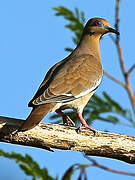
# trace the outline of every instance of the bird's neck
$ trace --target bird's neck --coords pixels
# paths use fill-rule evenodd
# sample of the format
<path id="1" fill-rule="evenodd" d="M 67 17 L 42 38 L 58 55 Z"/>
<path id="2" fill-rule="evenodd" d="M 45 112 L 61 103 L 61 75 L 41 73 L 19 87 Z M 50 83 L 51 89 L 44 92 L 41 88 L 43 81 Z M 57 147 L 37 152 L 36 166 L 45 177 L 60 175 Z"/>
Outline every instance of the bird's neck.
<path id="1" fill-rule="evenodd" d="M 80 42 L 77 47 L 74 51 L 73 54 L 77 54 L 76 53 L 80 55 L 84 54 L 88 54 L 96 56 L 100 61 L 100 55 L 99 42 L 100 36 L 90 35 L 92 36 L 88 35 L 84 35 L 82 39 L 81 38 Z"/>

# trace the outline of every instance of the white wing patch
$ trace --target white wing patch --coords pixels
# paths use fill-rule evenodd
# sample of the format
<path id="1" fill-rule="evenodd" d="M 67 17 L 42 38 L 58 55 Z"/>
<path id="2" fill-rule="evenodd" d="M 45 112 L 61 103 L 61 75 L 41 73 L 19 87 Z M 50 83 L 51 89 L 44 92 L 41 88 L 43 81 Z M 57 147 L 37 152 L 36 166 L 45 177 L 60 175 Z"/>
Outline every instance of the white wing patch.
<path id="1" fill-rule="evenodd" d="M 67 94 L 65 93 L 58 96 L 53 94 L 51 94 L 51 99 L 49 96 L 50 92 L 47 88 L 46 94 L 45 92 L 40 96 L 33 101 L 32 103 L 35 105 L 39 105 L 49 103 L 67 103 L 81 97 L 86 95 L 96 89 L 99 85 L 101 83 L 102 77 L 100 77 L 95 83 L 93 87 L 87 90 L 82 92 L 76 96 L 72 96 L 74 95 L 71 93 L 67 93 Z"/>
<path id="2" fill-rule="evenodd" d="M 86 95 L 87 94 L 91 92 L 98 87 L 101 82 L 102 78 L 102 76 L 100 79 L 96 81 L 95 85 L 91 88 L 87 90 L 82 92 L 76 96 L 75 97 L 75 98 L 79 98 Z"/>

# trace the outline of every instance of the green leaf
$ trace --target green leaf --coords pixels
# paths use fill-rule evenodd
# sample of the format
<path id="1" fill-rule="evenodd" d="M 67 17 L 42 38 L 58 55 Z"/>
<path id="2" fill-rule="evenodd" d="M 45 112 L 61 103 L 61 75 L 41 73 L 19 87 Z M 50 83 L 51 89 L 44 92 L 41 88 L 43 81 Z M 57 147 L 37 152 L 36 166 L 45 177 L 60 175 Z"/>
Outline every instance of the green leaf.
<path id="1" fill-rule="evenodd" d="M 76 46 L 79 42 L 81 37 L 85 22 L 85 18 L 84 13 L 83 11 L 79 12 L 78 8 L 75 8 L 75 11 L 73 12 L 70 10 L 62 6 L 58 6 L 60 7 L 55 7 L 52 9 L 56 11 L 55 15 L 58 16 L 62 16 L 67 20 L 69 21 L 69 24 L 67 24 L 64 26 L 70 30 L 70 31 L 74 32 L 74 37 L 72 37 L 72 39 L 75 45 L 76 43 Z M 66 51 L 70 51 L 70 52 L 74 49 L 70 48 L 65 48 Z"/>
<path id="2" fill-rule="evenodd" d="M 40 167 L 37 162 L 32 159 L 32 157 L 27 154 L 23 156 L 23 155 L 13 152 L 9 153 L 2 150 L 0 150 L 0 156 L 2 156 L 10 159 L 13 160 L 18 163 L 20 167 L 24 172 L 27 175 L 31 176 L 33 180 L 39 179 L 42 180 L 57 180 L 58 178 L 59 177 L 54 178 L 52 177 L 48 174 L 48 170 L 45 168 L 40 168 Z M 71 180 L 73 175 L 74 174 L 76 170 L 80 170 L 80 174 L 85 177 L 86 177 L 86 174 L 85 169 L 91 166 L 91 164 L 74 164 L 66 170 L 62 178 L 62 180 Z"/>
<path id="3" fill-rule="evenodd" d="M 92 121 L 98 120 L 115 124 L 124 124 L 121 119 L 123 119 L 123 118 L 133 125 L 133 127 L 135 127 L 134 120 L 133 120 L 131 111 L 122 107 L 119 103 L 114 100 L 105 92 L 104 93 L 103 91 L 102 96 L 94 95 L 92 97 L 89 101 L 87 105 L 84 109 L 83 116 L 85 117 L 83 118 L 87 120 L 87 123 L 91 125 L 94 122 Z M 70 111 L 66 113 L 78 126 L 80 123 L 78 120 L 74 111 Z M 61 122 L 62 122 L 62 118 L 58 115 L 54 114 L 49 118 L 53 120 L 53 123 L 55 119 L 57 119 L 56 123 Z M 129 124 L 126 125 L 129 126 Z"/>
<path id="4" fill-rule="evenodd" d="M 103 121 L 110 122 L 114 124 L 123 123 L 121 123 L 121 119 L 120 117 L 124 118 L 130 122 L 134 122 L 132 118 L 131 111 L 122 107 L 120 104 L 113 99 L 105 92 L 103 92 L 102 95 L 102 97 L 97 95 L 93 95 L 93 96 L 86 107 L 90 110 L 88 114 L 87 112 L 87 115 L 89 119 L 98 120 L 98 119 Z"/>
<path id="5" fill-rule="evenodd" d="M 45 168 L 40 168 L 40 167 L 37 162 L 32 159 L 32 157 L 27 154 L 24 156 L 20 154 L 14 152 L 10 153 L 5 152 L 2 150 L 0 150 L 0 156 L 6 157 L 13 160 L 18 163 L 20 167 L 24 172 L 26 174 L 33 177 L 31 178 L 34 180 L 38 178 L 39 179 L 44 180 L 44 179 L 49 180 L 53 180 L 55 179 L 48 174 L 48 170 Z"/>
<path id="6" fill-rule="evenodd" d="M 65 51 L 72 52 L 73 50 L 73 48 L 67 48 L 69 47 L 65 48 Z"/>

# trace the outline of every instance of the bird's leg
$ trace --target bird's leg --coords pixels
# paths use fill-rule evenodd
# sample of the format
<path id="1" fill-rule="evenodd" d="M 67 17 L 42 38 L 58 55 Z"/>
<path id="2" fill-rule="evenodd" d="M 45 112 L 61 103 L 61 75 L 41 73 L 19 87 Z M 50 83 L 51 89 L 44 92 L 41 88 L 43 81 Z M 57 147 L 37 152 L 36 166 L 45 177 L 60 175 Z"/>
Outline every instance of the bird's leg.
<path id="1" fill-rule="evenodd" d="M 81 122 L 82 126 L 83 127 L 87 129 L 90 129 L 94 134 L 95 135 L 96 134 L 96 130 L 89 126 L 85 120 L 82 115 L 82 113 L 78 112 L 77 113 L 77 117 L 80 122 Z"/>
<path id="2" fill-rule="evenodd" d="M 75 126 L 75 124 L 70 118 L 70 117 L 65 114 L 60 110 L 62 109 L 57 109 L 56 112 L 58 114 L 62 117 L 64 125 L 73 126 Z"/>

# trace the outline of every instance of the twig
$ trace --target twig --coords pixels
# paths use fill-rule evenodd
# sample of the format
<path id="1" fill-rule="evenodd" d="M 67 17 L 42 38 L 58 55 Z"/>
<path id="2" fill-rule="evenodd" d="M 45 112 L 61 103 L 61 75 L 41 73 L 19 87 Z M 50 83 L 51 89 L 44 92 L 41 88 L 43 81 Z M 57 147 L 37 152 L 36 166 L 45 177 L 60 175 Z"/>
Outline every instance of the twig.
<path id="1" fill-rule="evenodd" d="M 104 74 L 109 78 L 115 82 L 123 86 L 124 88 L 125 86 L 125 84 L 121 81 L 116 78 L 104 70 Z"/>
<path id="2" fill-rule="evenodd" d="M 135 64 L 133 64 L 130 68 L 127 73 L 130 74 L 135 68 Z"/>
<path id="3" fill-rule="evenodd" d="M 119 20 L 120 22 L 119 14 L 120 4 L 120 0 L 116 0 L 115 13 L 115 27 L 118 32 L 119 30 Z M 119 41 L 120 37 L 119 35 L 116 35 L 116 40 Z"/>
<path id="4" fill-rule="evenodd" d="M 122 55 L 122 51 L 120 43 L 120 39 L 118 35 L 117 34 L 115 42 L 117 49 L 119 57 L 119 59 L 121 70 L 125 80 L 125 88 L 128 94 L 129 98 L 131 102 L 132 107 L 135 114 L 135 97 L 131 88 L 130 82 L 129 79 L 129 72 L 133 71 L 131 70 L 134 69 L 134 65 L 130 70 L 131 71 L 127 71 L 124 64 L 124 59 Z M 119 14 L 120 4 L 120 0 L 116 0 L 115 16 L 115 26 L 116 30 L 120 31 L 119 30 Z"/>
<path id="5" fill-rule="evenodd" d="M 124 135 L 112 133 L 97 131 L 96 135 L 94 136 L 92 132 L 88 130 L 82 130 L 78 132 L 76 127 L 71 127 L 55 124 L 40 123 L 39 125 L 32 129 L 28 131 L 16 133 L 17 134 L 11 133 L 13 132 L 20 127 L 20 126 L 23 122 L 23 120 L 5 117 L 0 116 L 0 141 L 14 144 L 18 144 L 40 148 L 52 151 L 52 148 L 60 149 L 64 150 L 68 150 L 84 152 L 87 155 L 89 155 L 105 157 L 117 159 L 131 164 L 135 164 L 135 137 Z"/>
<path id="6" fill-rule="evenodd" d="M 124 175 L 135 176 L 135 173 L 123 171 L 121 171 L 107 167 L 100 164 L 98 162 L 91 158 L 87 156 L 83 156 L 87 159 L 91 162 L 92 162 L 91 166 L 95 166 L 107 171 L 115 173 Z"/>

